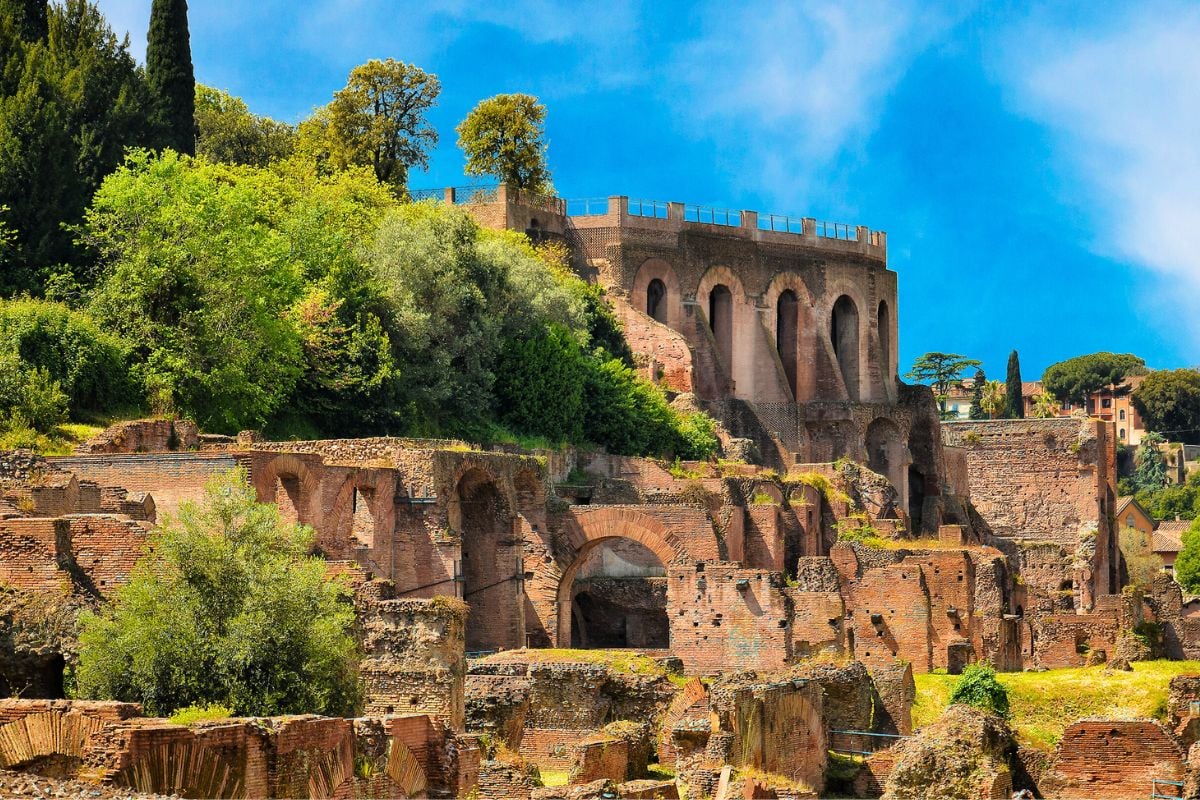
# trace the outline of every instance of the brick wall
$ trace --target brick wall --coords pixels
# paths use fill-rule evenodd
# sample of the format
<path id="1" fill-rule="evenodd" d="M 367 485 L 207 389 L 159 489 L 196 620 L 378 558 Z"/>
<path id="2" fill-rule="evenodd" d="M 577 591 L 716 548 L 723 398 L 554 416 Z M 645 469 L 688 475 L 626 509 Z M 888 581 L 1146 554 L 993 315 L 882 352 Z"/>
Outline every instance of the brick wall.
<path id="1" fill-rule="evenodd" d="M 78 478 L 92 481 L 102 486 L 120 486 L 132 492 L 146 492 L 153 497 L 160 516 L 175 513 L 182 502 L 201 499 L 204 486 L 213 475 L 233 468 L 238 464 L 232 455 L 213 453 L 168 453 L 152 454 L 141 453 L 124 455 L 79 455 L 47 459 L 55 466 L 73 472 Z"/>
<path id="2" fill-rule="evenodd" d="M 628 770 L 629 760 L 629 743 L 621 738 L 598 736 L 592 736 L 574 745 L 572 749 L 575 761 L 570 774 L 570 783 L 581 784 L 603 779 L 619 782 L 624 781 Z"/>
<path id="3" fill-rule="evenodd" d="M 1112 720 L 1083 720 L 1072 724 L 1065 729 L 1049 774 L 1039 787 L 1044 795 L 1064 798 L 1093 797 L 1120 800 L 1149 797 L 1152 778 L 1182 780 L 1184 775 L 1184 753 L 1180 744 L 1160 722 L 1146 720 L 1122 721 Z"/>

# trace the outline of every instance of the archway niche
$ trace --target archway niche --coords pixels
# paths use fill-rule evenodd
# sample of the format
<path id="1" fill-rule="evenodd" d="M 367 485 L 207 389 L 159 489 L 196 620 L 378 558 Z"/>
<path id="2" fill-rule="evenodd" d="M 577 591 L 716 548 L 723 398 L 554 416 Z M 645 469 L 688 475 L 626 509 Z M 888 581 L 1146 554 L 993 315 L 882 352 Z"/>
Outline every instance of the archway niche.
<path id="1" fill-rule="evenodd" d="M 663 281 L 658 278 L 653 278 L 648 285 L 647 290 L 646 313 L 657 321 L 666 324 L 668 320 L 667 313 L 667 290 Z"/>
<path id="2" fill-rule="evenodd" d="M 886 301 L 880 301 L 877 311 L 877 325 L 879 344 L 879 367 L 885 393 L 889 391 L 894 385 L 894 379 L 891 361 L 891 323 L 888 305 Z"/>
<path id="3" fill-rule="evenodd" d="M 793 399 L 798 399 L 799 393 L 797 364 L 799 344 L 799 302 L 794 291 L 787 289 L 779 295 L 776 312 L 776 345 Z"/>
<path id="4" fill-rule="evenodd" d="M 856 401 L 860 399 L 860 376 L 859 355 L 860 325 L 858 309 L 853 300 L 848 295 L 841 295 L 834 304 L 831 312 L 830 336 L 831 342 L 850 400 Z"/>
<path id="5" fill-rule="evenodd" d="M 660 558 L 646 546 L 632 539 L 621 537 L 610 537 L 592 542 L 580 554 L 563 579 L 565 584 L 559 594 L 570 598 L 570 646 L 576 648 L 619 648 L 664 649 L 669 648 L 669 623 L 666 607 L 666 569 Z"/>
<path id="6" fill-rule="evenodd" d="M 470 609 L 466 626 L 466 649 L 473 652 L 490 651 L 520 647 L 523 643 L 523 578 L 520 554 L 521 540 L 513 535 L 512 515 L 491 476 L 476 467 L 464 473 L 458 482 L 448 510 L 450 527 L 460 535 L 462 597 Z"/>
<path id="7" fill-rule="evenodd" d="M 352 521 L 352 533 L 355 546 L 359 547 L 370 548 L 374 546 L 376 521 L 372 508 L 375 494 L 373 489 L 356 487 L 352 491 L 351 501 Z"/>
<path id="8" fill-rule="evenodd" d="M 733 345 L 733 297 L 729 288 L 723 284 L 717 284 L 709 291 L 708 316 L 710 329 L 716 343 L 717 350 L 728 375 L 734 376 Z"/>
<path id="9" fill-rule="evenodd" d="M 301 499 L 301 481 L 297 475 L 288 473 L 281 473 L 277 475 L 272 499 L 279 511 L 282 520 L 287 523 L 297 523 L 301 521 L 299 510 L 302 506 Z"/>

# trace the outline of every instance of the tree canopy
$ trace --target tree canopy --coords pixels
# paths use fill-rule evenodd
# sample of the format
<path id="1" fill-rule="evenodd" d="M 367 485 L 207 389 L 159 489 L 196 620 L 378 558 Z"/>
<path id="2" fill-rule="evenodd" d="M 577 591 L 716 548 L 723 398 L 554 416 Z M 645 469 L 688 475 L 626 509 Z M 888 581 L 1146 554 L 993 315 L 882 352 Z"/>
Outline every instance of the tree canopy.
<path id="1" fill-rule="evenodd" d="M 370 167 L 379 181 L 397 189 L 406 188 L 410 168 L 428 166 L 428 152 L 437 144 L 439 136 L 427 118 L 428 111 L 435 105 L 441 89 L 438 77 L 416 66 L 391 59 L 370 61 L 352 70 L 346 86 L 335 94 L 333 101 L 300 125 L 298 148 L 309 156 L 333 169 L 361 166 Z"/>
<path id="2" fill-rule="evenodd" d="M 498 95 L 480 102 L 457 127 L 458 143 L 467 158 L 465 170 L 468 175 L 491 176 L 513 187 L 536 193 L 552 192 L 551 177 L 547 164 L 544 136 L 545 107 L 534 96 L 518 93 Z"/>
<path id="3" fill-rule="evenodd" d="M 219 704 L 242 716 L 312 713 L 352 717 L 360 708 L 356 645 L 351 633 L 355 617 L 348 586 L 327 576 L 325 560 L 309 554 L 315 537 L 310 528 L 282 522 L 274 504 L 258 504 L 243 472 L 237 470 L 212 479 L 201 502 L 184 504 L 176 518 L 169 519 L 154 532 L 151 550 L 134 568 L 129 582 L 115 591 L 111 604 L 81 615 L 76 686 L 79 697 L 142 703 L 150 715 L 165 716 L 187 706 Z"/>
<path id="4" fill-rule="evenodd" d="M 980 367 L 982 362 L 953 353 L 929 352 L 916 359 L 911 370 L 905 375 L 906 379 L 931 386 L 935 393 L 944 418 L 947 414 L 945 407 L 946 397 L 951 386 L 959 383 L 963 372 L 973 367 Z"/>
<path id="5" fill-rule="evenodd" d="M 179 153 L 191 155 L 195 153 L 195 80 L 191 54 L 187 0 L 152 0 L 146 57 L 146 78 L 150 94 L 151 122 L 155 145 L 170 148 Z"/>
<path id="6" fill-rule="evenodd" d="M 197 83 L 195 106 L 196 140 L 196 152 L 211 161 L 264 167 L 274 161 L 288 157 L 295 148 L 295 131 L 291 126 L 251 112 L 244 101 L 220 90 Z"/>
<path id="7" fill-rule="evenodd" d="M 1144 378 L 1132 395 L 1132 402 L 1148 429 L 1162 433 L 1172 441 L 1179 441 L 1191 444 L 1200 443 L 1200 371 L 1192 369 L 1154 371 Z"/>
<path id="8" fill-rule="evenodd" d="M 1180 583 L 1186 593 L 1193 594 L 1200 593 L 1200 520 L 1194 520 L 1192 524 L 1182 537 L 1182 548 L 1175 560 L 1173 567 L 1175 579 Z"/>
<path id="9" fill-rule="evenodd" d="M 1131 354 L 1116 354 L 1105 352 L 1099 352 L 1069 359 L 1052 365 L 1045 370 L 1042 377 L 1043 389 L 1061 402 L 1084 403 L 1092 393 L 1106 387 L 1118 387 L 1127 376 L 1145 374 L 1147 370 L 1143 359 Z"/>

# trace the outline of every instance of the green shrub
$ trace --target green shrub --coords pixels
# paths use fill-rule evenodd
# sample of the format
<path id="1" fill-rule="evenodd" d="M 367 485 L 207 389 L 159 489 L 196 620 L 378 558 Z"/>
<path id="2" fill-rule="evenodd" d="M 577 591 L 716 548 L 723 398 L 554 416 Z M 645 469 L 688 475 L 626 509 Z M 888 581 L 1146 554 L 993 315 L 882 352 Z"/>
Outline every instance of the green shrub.
<path id="1" fill-rule="evenodd" d="M 496 373 L 495 393 L 497 413 L 503 423 L 522 433 L 544 436 L 554 441 L 578 441 L 583 429 L 583 378 L 586 367 L 580 347 L 570 331 L 557 324 L 526 331 L 525 335 L 508 337 L 502 348 Z"/>
<path id="2" fill-rule="evenodd" d="M 67 419 L 67 397 L 45 368 L 30 368 L 14 353 L 0 351 L 0 430 L 10 430 L 31 429 L 41 433 L 48 433 Z"/>
<path id="3" fill-rule="evenodd" d="M 180 725 L 190 725 L 198 722 L 222 720 L 233 716 L 232 710 L 225 706 L 216 703 L 212 704 L 193 705 L 179 710 L 169 717 L 169 722 Z"/>
<path id="4" fill-rule="evenodd" d="M 968 665 L 952 689 L 949 700 L 950 704 L 965 704 L 991 712 L 1003 717 L 1007 717 L 1009 710 L 1008 690 L 998 681 L 994 668 L 989 664 L 981 663 Z"/>
<path id="5" fill-rule="evenodd" d="M 52 380 L 58 383 L 67 396 L 72 410 L 102 411 L 135 404 L 140 400 L 129 374 L 127 344 L 120 338 L 101 329 L 94 319 L 85 312 L 73 310 L 63 304 L 25 298 L 0 302 L 0 342 L 11 349 L 27 366 L 45 369 Z"/>

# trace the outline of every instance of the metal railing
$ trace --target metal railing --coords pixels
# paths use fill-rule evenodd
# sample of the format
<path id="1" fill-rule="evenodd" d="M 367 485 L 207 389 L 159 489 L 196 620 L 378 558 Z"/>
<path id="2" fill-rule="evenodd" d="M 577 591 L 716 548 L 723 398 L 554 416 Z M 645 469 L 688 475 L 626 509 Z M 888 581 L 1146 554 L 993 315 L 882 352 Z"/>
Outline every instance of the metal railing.
<path id="1" fill-rule="evenodd" d="M 833 752 L 846 755 L 869 756 L 894 744 L 898 741 L 907 737 L 902 735 L 850 730 L 830 730 L 830 744 L 829 749 Z M 846 746 L 840 747 L 835 745 L 833 737 L 865 737 L 866 741 L 861 744 L 852 740 Z M 867 750 L 857 748 L 874 745 L 873 749 Z M 855 747 L 849 745 L 859 745 Z"/>
<path id="2" fill-rule="evenodd" d="M 684 205 L 684 220 L 688 222 L 701 223 L 734 227 L 740 227 L 742 217 L 740 211 L 693 205 Z"/>
<path id="3" fill-rule="evenodd" d="M 499 185 L 485 185 L 481 186 L 454 187 L 455 205 L 472 204 L 484 204 L 497 202 L 499 194 Z"/>
<path id="4" fill-rule="evenodd" d="M 628 215 L 633 216 L 664 219 L 668 218 L 668 203 L 663 201 L 649 200 L 640 200 L 630 199 L 628 202 Z"/>
<path id="5" fill-rule="evenodd" d="M 442 188 L 429 188 L 425 189 L 408 190 L 408 196 L 413 203 L 431 199 L 438 200 L 443 200 L 445 196 L 445 190 Z"/>
<path id="6" fill-rule="evenodd" d="M 803 233 L 803 219 L 784 215 L 768 214 L 760 214 L 758 218 L 758 228 L 761 230 L 799 234 Z"/>
<path id="7" fill-rule="evenodd" d="M 816 234 L 821 237 L 849 241 L 858 241 L 857 227 L 842 223 L 820 221 L 816 221 Z"/>
<path id="8" fill-rule="evenodd" d="M 594 216 L 605 215 L 609 213 L 609 198 L 583 198 L 581 199 L 570 199 L 566 201 L 567 216 Z"/>
<path id="9" fill-rule="evenodd" d="M 1152 784 L 1150 796 L 1151 800 L 1183 800 L 1183 796 L 1184 782 L 1167 779 L 1152 779 Z M 1172 794 L 1165 794 L 1164 791 L 1172 791 Z"/>

